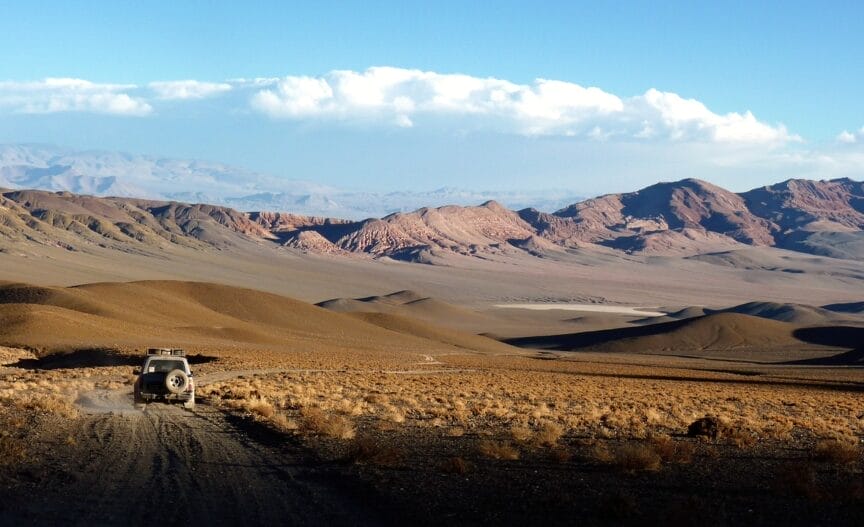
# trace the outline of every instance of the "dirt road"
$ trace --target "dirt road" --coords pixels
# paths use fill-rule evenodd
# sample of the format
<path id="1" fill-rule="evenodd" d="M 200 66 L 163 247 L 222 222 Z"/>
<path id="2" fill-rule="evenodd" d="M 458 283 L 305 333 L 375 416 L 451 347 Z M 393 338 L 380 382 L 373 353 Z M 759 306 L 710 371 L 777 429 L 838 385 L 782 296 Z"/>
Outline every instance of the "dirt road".
<path id="1" fill-rule="evenodd" d="M 0 514 L 1 524 L 60 525 L 309 525 L 374 525 L 391 523 L 381 512 L 381 501 L 365 487 L 340 474 L 338 468 L 326 468 L 302 447 L 262 430 L 253 429 L 219 411 L 201 404 L 193 413 L 176 406 L 153 404 L 141 410 L 132 409 L 130 400 L 127 411 L 92 414 L 80 420 L 80 427 L 74 435 L 77 444 L 68 449 L 77 455 L 54 465 L 46 475 L 34 475 L 33 492 Z M 105 392 L 103 397 L 94 396 L 90 410 L 110 408 L 117 403 L 117 392 Z"/>

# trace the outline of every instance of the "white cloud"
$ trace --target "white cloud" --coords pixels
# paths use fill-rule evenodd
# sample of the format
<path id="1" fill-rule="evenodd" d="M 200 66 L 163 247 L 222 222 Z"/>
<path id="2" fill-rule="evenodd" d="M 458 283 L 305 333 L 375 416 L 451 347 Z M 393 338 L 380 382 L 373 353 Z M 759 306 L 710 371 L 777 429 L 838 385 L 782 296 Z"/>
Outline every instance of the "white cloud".
<path id="1" fill-rule="evenodd" d="M 134 85 L 107 84 L 90 82 L 86 80 L 71 78 L 48 78 L 41 81 L 28 82 L 0 81 L 0 109 L 6 109 L 18 113 L 94 112 L 107 114 L 140 116 L 149 114 L 153 108 L 143 99 L 131 95 L 127 92 L 136 89 Z"/>
<path id="2" fill-rule="evenodd" d="M 290 76 L 279 79 L 259 79 L 251 101 L 254 108 L 274 118 L 355 120 L 379 122 L 400 126 L 413 126 L 424 117 L 446 117 L 459 119 L 457 127 L 465 125 L 527 135 L 558 135 L 590 137 L 597 139 L 697 141 L 752 144 L 781 143 L 801 140 L 798 136 L 789 134 L 784 126 L 760 122 L 751 112 L 716 114 L 699 101 L 652 89 L 641 95 L 623 98 L 596 88 L 558 80 L 538 79 L 531 84 L 518 84 L 506 80 L 388 67 L 374 67 L 362 72 L 337 70 L 320 77 Z"/>
<path id="3" fill-rule="evenodd" d="M 121 84 L 106 84 L 71 78 L 51 78 L 34 82 L 0 82 L 0 110 L 21 113 L 87 112 L 121 115 L 148 115 L 160 101 L 185 101 L 206 98 L 233 91 L 250 98 L 252 108 L 273 118 L 351 122 L 407 128 L 432 125 L 462 133 L 475 129 L 530 136 L 557 135 L 602 142 L 698 142 L 739 145 L 775 145 L 801 141 L 782 126 L 759 121 L 751 112 L 718 114 L 699 101 L 651 88 L 643 94 L 624 98 L 601 89 L 558 80 L 540 78 L 527 85 L 502 79 L 389 67 L 373 67 L 364 71 L 336 70 L 322 76 L 290 76 L 278 78 L 233 79 L 218 83 L 194 80 L 154 81 L 143 87 Z M 864 142 L 864 132 L 842 132 L 838 142 Z"/>
<path id="4" fill-rule="evenodd" d="M 231 84 L 225 83 L 219 83 L 205 82 L 194 80 L 180 80 L 178 81 L 162 81 L 152 82 L 148 84 L 149 88 L 154 91 L 159 99 L 168 100 L 177 100 L 200 99 L 226 92 L 232 89 Z"/>
<path id="5" fill-rule="evenodd" d="M 864 125 L 857 131 L 850 132 L 844 129 L 840 134 L 837 135 L 836 140 L 837 142 L 845 144 L 854 144 L 860 141 L 864 141 Z"/>

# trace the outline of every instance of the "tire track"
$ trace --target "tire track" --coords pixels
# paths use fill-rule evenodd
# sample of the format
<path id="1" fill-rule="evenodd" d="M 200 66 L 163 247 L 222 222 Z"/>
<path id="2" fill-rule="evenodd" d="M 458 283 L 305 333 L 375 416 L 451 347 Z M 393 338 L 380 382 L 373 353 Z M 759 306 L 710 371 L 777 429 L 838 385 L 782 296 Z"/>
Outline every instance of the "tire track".
<path id="1" fill-rule="evenodd" d="M 367 491 L 355 489 L 327 470 L 321 469 L 309 453 L 290 443 L 272 446 L 256 442 L 230 423 L 224 414 L 203 404 L 194 413 L 171 405 L 150 404 L 141 411 L 118 414 L 100 414 L 82 418 L 76 459 L 71 462 L 71 479 L 52 476 L 41 493 L 25 505 L 30 525 L 170 525 L 375 525 L 391 523 L 382 519 L 376 500 L 365 500 Z"/>

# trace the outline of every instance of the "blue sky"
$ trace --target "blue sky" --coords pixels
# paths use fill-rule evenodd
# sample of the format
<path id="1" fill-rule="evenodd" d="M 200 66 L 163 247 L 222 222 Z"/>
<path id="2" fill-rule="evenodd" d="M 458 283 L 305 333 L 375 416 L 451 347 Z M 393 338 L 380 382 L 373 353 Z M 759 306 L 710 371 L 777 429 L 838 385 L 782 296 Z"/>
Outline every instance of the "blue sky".
<path id="1" fill-rule="evenodd" d="M 294 4 L 286 2 L 0 2 L 0 143 L 47 142 L 77 148 L 106 149 L 228 162 L 281 176 L 376 190 L 452 185 L 476 188 L 564 187 L 589 193 L 624 190 L 659 179 L 698 176 L 733 187 L 746 188 L 788 177 L 860 176 L 864 154 L 864 105 L 861 101 L 864 8 L 860 2 L 572 2 L 346 2 Z M 194 85 L 152 83 L 193 80 Z"/>

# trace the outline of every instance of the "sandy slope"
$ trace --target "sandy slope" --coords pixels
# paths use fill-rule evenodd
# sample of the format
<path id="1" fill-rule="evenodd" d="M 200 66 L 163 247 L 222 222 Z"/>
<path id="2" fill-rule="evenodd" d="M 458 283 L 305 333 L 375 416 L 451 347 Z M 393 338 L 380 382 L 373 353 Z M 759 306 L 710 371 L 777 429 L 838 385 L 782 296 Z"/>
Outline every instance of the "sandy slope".
<path id="1" fill-rule="evenodd" d="M 148 281 L 128 283 L 103 283 L 64 288 L 49 288 L 18 284 L 0 285 L 0 343 L 11 346 L 34 348 L 43 352 L 95 348 L 130 350 L 160 345 L 186 347 L 191 351 L 208 351 L 242 348 L 310 353 L 325 352 L 368 353 L 384 356 L 411 353 L 445 352 L 457 348 L 470 347 L 469 341 L 493 346 L 484 339 L 449 331 L 448 338 L 440 338 L 432 326 L 426 325 L 415 335 L 401 327 L 394 331 L 356 318 L 328 311 L 303 302 L 265 292 L 206 283 L 167 281 Z M 496 348 L 507 347 L 494 342 Z M 411 322 L 401 321 L 403 327 Z"/>
<path id="2" fill-rule="evenodd" d="M 780 362 L 820 357 L 829 357 L 857 346 L 854 336 L 859 334 L 859 328 L 848 328 L 843 331 L 833 327 L 808 329 L 785 322 L 736 313 L 717 313 L 699 317 L 650 325 L 591 332 L 510 339 L 507 343 L 530 348 L 560 350 L 576 350 L 627 353 L 657 353 L 684 356 L 692 356 Z M 841 336 L 850 334 L 850 338 L 836 338 L 831 336 Z"/>

